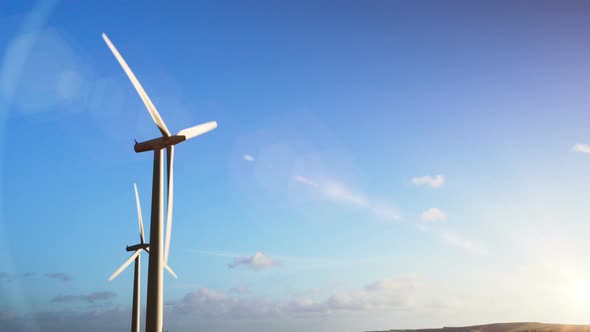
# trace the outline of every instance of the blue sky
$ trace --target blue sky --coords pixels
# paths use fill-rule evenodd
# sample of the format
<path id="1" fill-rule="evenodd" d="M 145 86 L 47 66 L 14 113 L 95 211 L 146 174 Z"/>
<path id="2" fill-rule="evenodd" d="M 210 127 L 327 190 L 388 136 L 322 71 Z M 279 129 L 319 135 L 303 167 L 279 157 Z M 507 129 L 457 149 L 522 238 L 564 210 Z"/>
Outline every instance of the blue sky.
<path id="1" fill-rule="evenodd" d="M 0 4 L 0 326 L 19 331 L 121 330 L 128 328 L 132 278 L 131 268 L 111 283 L 106 279 L 128 256 L 123 246 L 139 241 L 132 183 L 137 181 L 147 224 L 151 186 L 152 154 L 133 152 L 133 139 L 148 140 L 159 134 L 136 92 L 101 38 L 105 31 L 138 77 L 172 132 L 215 119 L 220 126 L 214 131 L 177 147 L 175 167 L 175 208 L 170 262 L 180 279 L 165 278 L 166 326 L 169 330 L 354 331 L 518 321 L 587 323 L 590 294 L 590 270 L 587 265 L 589 221 L 590 111 L 590 48 L 587 36 L 590 9 L 586 3 L 515 2 L 509 3 L 429 2 L 306 2 L 296 3 L 244 2 L 146 3 L 25 1 Z M 148 256 L 143 256 L 145 278 Z"/>

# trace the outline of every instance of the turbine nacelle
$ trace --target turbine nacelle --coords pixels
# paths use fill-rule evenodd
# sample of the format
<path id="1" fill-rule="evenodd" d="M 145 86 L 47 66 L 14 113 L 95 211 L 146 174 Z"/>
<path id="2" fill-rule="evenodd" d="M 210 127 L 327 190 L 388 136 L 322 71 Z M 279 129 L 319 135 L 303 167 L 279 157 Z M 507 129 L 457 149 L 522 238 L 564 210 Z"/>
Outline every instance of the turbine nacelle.
<path id="1" fill-rule="evenodd" d="M 136 262 L 136 269 L 134 277 L 137 285 L 139 285 L 140 275 L 139 267 L 140 255 L 144 249 L 149 255 L 150 251 L 149 249 L 150 245 L 144 241 L 145 240 L 142 214 L 139 195 L 136 184 L 134 182 L 134 186 L 139 227 L 140 243 L 135 245 L 130 246 L 126 246 L 126 252 L 134 252 L 132 256 L 122 265 L 109 277 L 109 281 L 112 281 L 114 279 L 134 261 Z M 176 274 L 168 265 L 167 260 L 162 268 L 166 269 L 174 278 L 178 278 Z"/>
<path id="2" fill-rule="evenodd" d="M 141 244 L 138 244 L 130 246 L 126 246 L 126 251 L 129 252 L 140 250 L 140 249 L 144 249 L 149 252 L 149 244 L 143 243 L 139 243 Z"/>
<path id="3" fill-rule="evenodd" d="M 217 121 L 212 121 L 210 122 L 204 123 L 193 127 L 182 130 L 175 135 L 171 136 L 167 136 L 165 135 L 161 137 L 142 142 L 135 142 L 134 149 L 136 153 L 148 151 L 164 149 L 177 144 L 185 141 L 192 138 L 199 136 L 212 130 L 217 127 Z"/>
<path id="4" fill-rule="evenodd" d="M 161 137 L 142 142 L 139 142 L 134 145 L 134 149 L 136 153 L 146 152 L 147 151 L 158 150 L 166 148 L 170 146 L 175 145 L 182 142 L 186 140 L 185 136 L 176 135 L 169 137 Z"/>

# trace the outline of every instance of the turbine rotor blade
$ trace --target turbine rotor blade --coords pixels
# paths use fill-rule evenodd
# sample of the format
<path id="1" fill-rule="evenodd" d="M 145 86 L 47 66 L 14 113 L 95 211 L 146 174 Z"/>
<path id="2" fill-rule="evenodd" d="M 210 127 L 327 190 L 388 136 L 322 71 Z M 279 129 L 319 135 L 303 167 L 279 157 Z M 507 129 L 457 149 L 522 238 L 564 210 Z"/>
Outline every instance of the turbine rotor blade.
<path id="1" fill-rule="evenodd" d="M 105 33 L 102 33 L 102 37 L 113 54 L 125 72 L 141 98 L 156 125 L 157 125 L 161 132 L 165 137 L 171 137 L 170 133 L 163 120 L 147 94 L 134 74 L 124 59 L 113 44 Z"/>
<path id="2" fill-rule="evenodd" d="M 164 267 L 175 279 L 179 279 L 178 278 L 175 272 L 166 264 L 165 263 Z"/>
<path id="3" fill-rule="evenodd" d="M 108 280 L 111 281 L 119 275 L 126 267 L 130 265 L 133 261 L 141 252 L 141 250 L 137 250 L 126 262 L 122 265 L 110 276 Z"/>
<path id="4" fill-rule="evenodd" d="M 174 161 L 174 146 L 172 145 L 167 148 L 167 180 L 168 182 L 167 187 L 168 191 L 167 198 L 167 215 L 165 235 L 164 250 L 164 263 L 167 264 L 169 255 L 171 237 L 172 225 L 173 203 L 173 197 L 174 181 L 173 177 Z"/>
<path id="5" fill-rule="evenodd" d="M 139 196 L 137 186 L 135 182 L 134 185 L 135 193 L 138 219 L 139 225 L 140 239 L 142 244 L 145 243 L 144 234 L 144 230 L 142 217 L 142 213 L 141 209 Z"/>
<path id="6" fill-rule="evenodd" d="M 196 126 L 184 129 L 178 132 L 177 135 L 186 137 L 186 141 L 197 136 L 201 135 L 217 128 L 217 123 L 216 121 L 212 121 L 210 122 L 204 123 Z"/>

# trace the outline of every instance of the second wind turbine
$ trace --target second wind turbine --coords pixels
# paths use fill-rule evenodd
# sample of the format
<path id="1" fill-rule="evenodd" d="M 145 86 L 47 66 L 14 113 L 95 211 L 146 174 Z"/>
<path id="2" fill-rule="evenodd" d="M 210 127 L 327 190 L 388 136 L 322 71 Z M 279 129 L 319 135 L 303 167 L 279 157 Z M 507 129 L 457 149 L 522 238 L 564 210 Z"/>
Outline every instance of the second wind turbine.
<path id="1" fill-rule="evenodd" d="M 149 258 L 146 313 L 146 332 L 161 332 L 163 327 L 163 269 L 168 260 L 172 223 L 173 189 L 173 179 L 174 145 L 211 131 L 217 127 L 217 123 L 213 121 L 181 130 L 175 135 L 171 135 L 160 115 L 145 91 L 121 55 L 104 32 L 102 37 L 137 91 L 156 125 L 162 133 L 162 137 L 135 144 L 134 149 L 136 153 L 154 150 L 152 200 L 150 234 L 150 253 Z M 167 150 L 167 187 L 168 191 L 167 198 L 167 218 L 166 241 L 163 241 L 163 195 L 163 149 Z"/>

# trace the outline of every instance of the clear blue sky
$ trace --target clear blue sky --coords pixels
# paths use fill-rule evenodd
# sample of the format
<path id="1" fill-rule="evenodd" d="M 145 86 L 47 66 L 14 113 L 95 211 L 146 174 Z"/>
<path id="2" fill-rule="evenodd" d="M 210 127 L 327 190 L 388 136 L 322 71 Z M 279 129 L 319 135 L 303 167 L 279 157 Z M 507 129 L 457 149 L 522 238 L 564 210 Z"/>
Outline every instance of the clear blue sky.
<path id="1" fill-rule="evenodd" d="M 0 331 L 30 331 L 127 330 L 131 302 L 132 268 L 110 283 L 107 278 L 128 256 L 124 246 L 139 241 L 132 183 L 137 181 L 148 228 L 152 154 L 133 152 L 133 139 L 147 140 L 160 135 L 142 102 L 100 36 L 105 31 L 137 75 L 172 132 L 207 121 L 218 120 L 217 130 L 176 147 L 174 227 L 170 263 L 180 279 L 165 279 L 166 327 L 172 331 L 354 331 L 518 321 L 589 323 L 590 285 L 589 249 L 590 195 L 590 6 L 582 1 L 449 2 L 321 2 L 277 3 L 257 1 L 172 3 L 24 1 L 0 4 Z M 147 257 L 143 256 L 144 286 L 147 280 Z"/>

